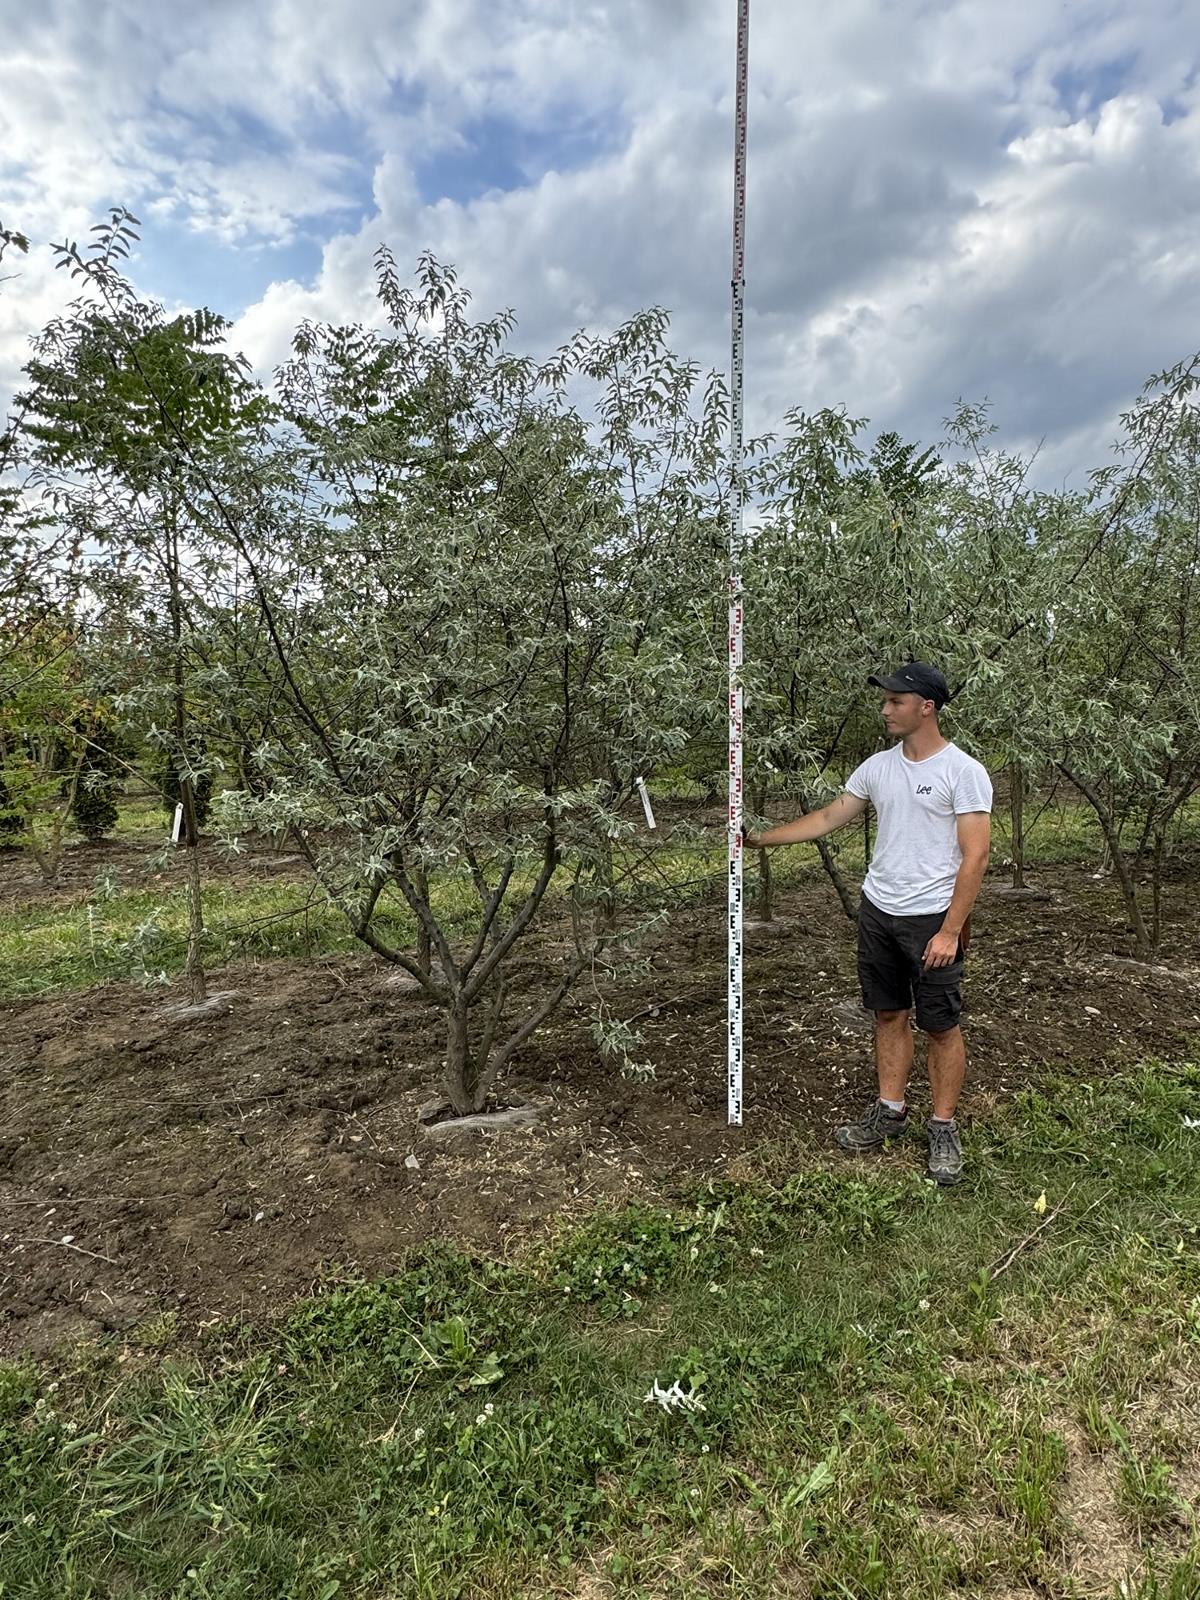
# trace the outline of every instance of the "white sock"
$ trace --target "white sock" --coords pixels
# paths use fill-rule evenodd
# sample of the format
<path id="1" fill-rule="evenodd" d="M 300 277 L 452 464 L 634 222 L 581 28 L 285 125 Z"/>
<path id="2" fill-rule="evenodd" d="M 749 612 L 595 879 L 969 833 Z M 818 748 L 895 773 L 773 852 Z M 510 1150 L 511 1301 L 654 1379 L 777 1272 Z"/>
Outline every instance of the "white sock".
<path id="1" fill-rule="evenodd" d="M 881 1097 L 881 1103 L 897 1114 L 904 1113 L 906 1101 L 902 1100 L 898 1102 Z"/>

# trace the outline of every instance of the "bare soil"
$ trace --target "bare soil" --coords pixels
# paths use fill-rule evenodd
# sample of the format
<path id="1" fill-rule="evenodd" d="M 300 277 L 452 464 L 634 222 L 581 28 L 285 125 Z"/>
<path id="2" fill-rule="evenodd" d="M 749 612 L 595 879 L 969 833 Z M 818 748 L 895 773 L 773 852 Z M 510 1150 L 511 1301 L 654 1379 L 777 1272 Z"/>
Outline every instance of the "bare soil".
<path id="1" fill-rule="evenodd" d="M 171 1016 L 167 994 L 123 983 L 0 1006 L 0 1353 L 48 1350 L 65 1340 L 130 1329 L 172 1311 L 183 1329 L 237 1313 L 268 1319 L 334 1272 L 387 1273 L 412 1245 L 436 1236 L 503 1253 L 605 1199 L 667 1193 L 782 1135 L 807 1132 L 826 1140 L 832 1123 L 873 1093 L 869 1022 L 857 1003 L 853 934 L 825 880 L 817 876 L 779 894 L 777 921 L 748 935 L 746 1125 L 725 1126 L 724 906 L 714 901 L 677 915 L 652 948 L 650 974 L 608 988 L 617 1015 L 636 1016 L 657 1080 L 635 1086 L 599 1059 L 590 1030 L 586 986 L 521 1053 L 507 1087 L 546 1108 L 532 1128 L 428 1139 L 417 1110 L 435 1091 L 442 1046 L 436 1010 L 368 955 L 228 967 L 212 974 L 212 989 L 235 991 L 225 1010 L 196 1018 Z M 1051 1070 L 1090 1075 L 1145 1056 L 1179 1057 L 1200 1031 L 1200 932 L 1185 915 L 1187 893 L 1173 892 L 1168 969 L 1130 962 L 1116 893 L 1074 868 L 1041 873 L 1041 898 L 1014 897 L 990 880 L 980 901 L 968 976 L 969 1118 Z M 534 954 L 550 969 L 559 957 L 552 929 Z"/>

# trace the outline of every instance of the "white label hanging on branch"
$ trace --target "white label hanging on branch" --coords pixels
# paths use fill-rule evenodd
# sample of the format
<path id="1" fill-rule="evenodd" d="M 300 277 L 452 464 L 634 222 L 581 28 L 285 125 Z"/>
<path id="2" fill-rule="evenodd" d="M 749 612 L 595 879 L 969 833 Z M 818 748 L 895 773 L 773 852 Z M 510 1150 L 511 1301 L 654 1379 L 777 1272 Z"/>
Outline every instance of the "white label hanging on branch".
<path id="1" fill-rule="evenodd" d="M 648 828 L 652 830 L 657 829 L 649 795 L 644 780 L 641 776 L 637 776 L 635 782 L 639 792 Z"/>

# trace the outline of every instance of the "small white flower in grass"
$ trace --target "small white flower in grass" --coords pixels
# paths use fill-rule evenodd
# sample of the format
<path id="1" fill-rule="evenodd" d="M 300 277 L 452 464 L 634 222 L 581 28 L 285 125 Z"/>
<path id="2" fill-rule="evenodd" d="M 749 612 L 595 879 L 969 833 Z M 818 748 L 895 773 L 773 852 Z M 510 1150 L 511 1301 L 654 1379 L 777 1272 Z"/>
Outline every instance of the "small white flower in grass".
<path id="1" fill-rule="evenodd" d="M 918 1309 L 923 1312 L 930 1310 L 930 1303 L 928 1299 L 922 1298 L 918 1303 Z"/>
<path id="2" fill-rule="evenodd" d="M 706 1407 L 692 1386 L 685 1392 L 677 1379 L 669 1389 L 663 1389 L 656 1377 L 651 1388 L 644 1397 L 644 1404 L 656 1403 L 666 1412 L 672 1414 L 681 1411 L 691 1413 L 706 1411 Z"/>

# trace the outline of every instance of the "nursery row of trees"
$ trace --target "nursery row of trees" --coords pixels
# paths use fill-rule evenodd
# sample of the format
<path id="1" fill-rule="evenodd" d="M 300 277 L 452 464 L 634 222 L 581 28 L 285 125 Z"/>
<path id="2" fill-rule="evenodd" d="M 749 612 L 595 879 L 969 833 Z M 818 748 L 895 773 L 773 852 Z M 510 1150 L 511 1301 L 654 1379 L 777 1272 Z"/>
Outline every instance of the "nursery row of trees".
<path id="1" fill-rule="evenodd" d="M 370 326 L 301 325 L 288 362 L 266 386 L 227 347 L 227 324 L 207 310 L 173 318 L 138 295 L 122 271 L 137 220 L 117 210 L 85 249 L 65 242 L 57 253 L 80 298 L 39 334 L 4 440 L 0 522 L 0 824 L 54 879 L 69 809 L 104 804 L 133 776 L 177 783 L 193 905 L 187 969 L 194 1000 L 204 996 L 200 829 L 211 792 L 214 825 L 230 843 L 252 830 L 285 831 L 357 938 L 418 982 L 446 1019 L 446 1095 L 457 1113 L 481 1107 L 505 1064 L 598 956 L 662 914 L 653 852 L 636 848 L 635 779 L 688 776 L 718 794 L 724 786 L 726 394 L 722 380 L 671 351 L 667 315 L 650 309 L 607 335 L 580 334 L 543 362 L 513 353 L 511 313 L 475 321 L 453 271 L 426 256 L 408 284 L 385 249 L 377 257 L 378 315 Z M 1021 877 L 1023 798 L 1053 778 L 1095 813 L 1142 958 L 1159 947 L 1164 867 L 1181 812 L 1200 778 L 1200 444 L 1193 360 L 1155 377 L 1127 412 L 1112 460 L 1072 493 L 1038 487 L 1029 462 L 996 449 L 986 409 L 960 406 L 936 451 L 880 435 L 840 410 L 788 413 L 776 435 L 751 441 L 746 471 L 753 516 L 745 573 L 749 798 L 759 814 L 821 804 L 880 736 L 866 671 L 913 655 L 942 662 L 954 688 L 953 734 L 1010 777 L 1014 874 Z M 551 898 L 572 931 L 558 958 L 533 964 L 528 940 Z M 419 932 L 404 948 L 390 939 L 382 908 L 401 901 Z M 459 883 L 475 909 L 449 925 L 437 887 Z M 827 853 L 831 885 L 850 912 L 853 894 Z"/>

